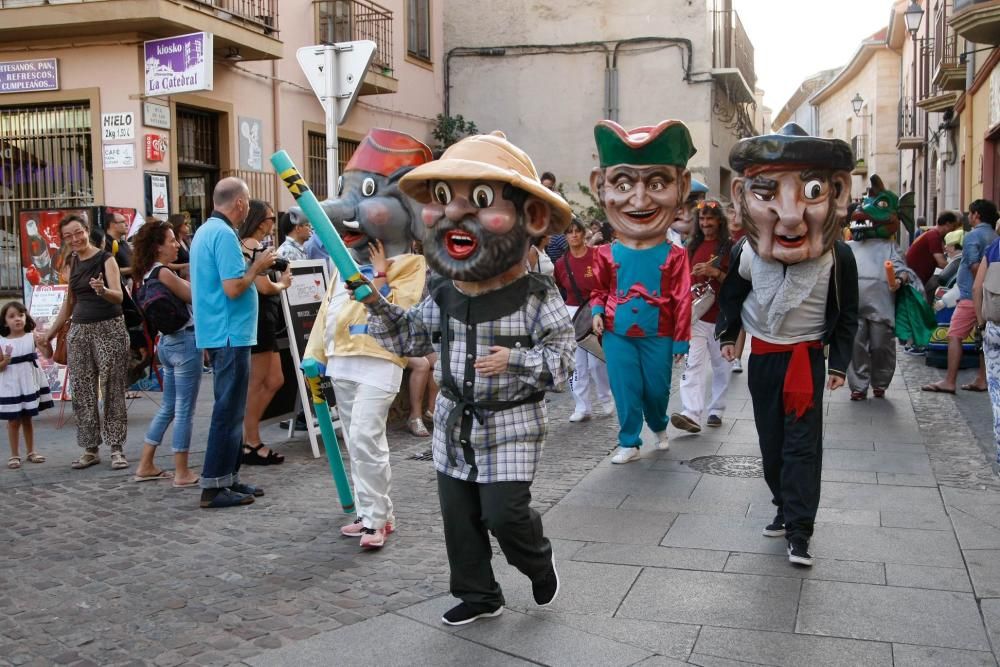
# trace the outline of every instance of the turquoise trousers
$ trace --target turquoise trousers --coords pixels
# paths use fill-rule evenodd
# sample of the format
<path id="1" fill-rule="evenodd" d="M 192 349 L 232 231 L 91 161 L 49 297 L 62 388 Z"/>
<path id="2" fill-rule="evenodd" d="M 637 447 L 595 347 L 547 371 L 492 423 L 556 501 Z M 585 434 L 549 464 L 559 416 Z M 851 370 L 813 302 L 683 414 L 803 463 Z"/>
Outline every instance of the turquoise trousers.
<path id="1" fill-rule="evenodd" d="M 671 337 L 628 337 L 605 331 L 603 342 L 611 390 L 614 398 L 620 427 L 618 439 L 621 447 L 640 447 L 642 443 L 640 435 L 644 421 L 654 433 L 666 430 L 668 421 L 667 411 L 671 382 L 674 343 Z"/>

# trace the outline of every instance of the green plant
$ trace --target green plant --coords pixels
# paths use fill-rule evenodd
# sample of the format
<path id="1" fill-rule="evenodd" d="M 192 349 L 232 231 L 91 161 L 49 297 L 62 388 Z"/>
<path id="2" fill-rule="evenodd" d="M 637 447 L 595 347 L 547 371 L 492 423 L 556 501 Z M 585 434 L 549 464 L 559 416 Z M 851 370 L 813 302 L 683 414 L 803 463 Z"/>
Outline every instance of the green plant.
<path id="1" fill-rule="evenodd" d="M 588 186 L 578 182 L 576 185 L 578 190 L 586 199 L 582 204 L 577 201 L 566 196 L 560 183 L 559 191 L 570 205 L 576 215 L 586 224 L 596 221 L 599 222 L 604 222 L 606 218 L 603 207 L 595 194 Z"/>
<path id="2" fill-rule="evenodd" d="M 480 133 L 474 122 L 468 121 L 460 114 L 453 117 L 442 114 L 438 114 L 435 119 L 435 125 L 432 134 L 437 143 L 436 149 L 443 150 L 465 137 Z"/>

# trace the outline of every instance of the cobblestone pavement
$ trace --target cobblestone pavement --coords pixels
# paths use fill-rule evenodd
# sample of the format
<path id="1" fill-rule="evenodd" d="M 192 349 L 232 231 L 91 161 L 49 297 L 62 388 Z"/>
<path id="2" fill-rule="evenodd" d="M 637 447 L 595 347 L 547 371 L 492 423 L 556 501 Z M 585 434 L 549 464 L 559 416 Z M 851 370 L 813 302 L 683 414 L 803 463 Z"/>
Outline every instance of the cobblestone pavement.
<path id="1" fill-rule="evenodd" d="M 943 379 L 944 370 L 926 366 L 924 357 L 904 355 L 900 347 L 898 357 L 898 370 L 902 372 L 918 423 L 925 442 L 935 476 L 941 485 L 963 488 L 1000 490 L 1000 484 L 990 465 L 995 453 L 992 425 L 992 409 L 988 394 L 958 390 L 956 395 L 922 392 L 919 387 Z M 972 382 L 976 375 L 976 369 L 966 369 L 959 373 L 959 385 Z"/>
<path id="2" fill-rule="evenodd" d="M 208 511 L 197 509 L 197 490 L 173 490 L 168 482 L 132 483 L 130 472 L 110 472 L 106 464 L 83 471 L 69 471 L 68 464 L 76 453 L 72 423 L 55 431 L 56 414 L 37 419 L 40 447 L 50 462 L 0 475 L 0 665 L 134 665 L 227 664 L 326 631 L 423 601 L 447 591 L 447 569 L 432 462 L 411 458 L 429 450 L 429 443 L 396 429 L 391 433 L 393 492 L 400 526 L 383 551 L 361 553 L 355 540 L 339 537 L 338 529 L 347 519 L 338 506 L 326 462 L 313 459 L 304 439 L 280 446 L 287 459 L 282 466 L 243 469 L 245 480 L 265 486 L 267 495 L 248 508 Z M 614 420 L 568 425 L 573 400 L 567 395 L 551 395 L 549 443 L 534 488 L 540 512 L 554 504 L 613 448 Z M 143 398 L 131 406 L 129 459 L 137 460 L 142 431 L 155 406 Z M 212 392 L 207 385 L 196 426 L 196 441 L 203 441 Z M 171 468 L 169 452 L 157 462 Z M 191 455 L 200 465 L 201 453 Z"/>

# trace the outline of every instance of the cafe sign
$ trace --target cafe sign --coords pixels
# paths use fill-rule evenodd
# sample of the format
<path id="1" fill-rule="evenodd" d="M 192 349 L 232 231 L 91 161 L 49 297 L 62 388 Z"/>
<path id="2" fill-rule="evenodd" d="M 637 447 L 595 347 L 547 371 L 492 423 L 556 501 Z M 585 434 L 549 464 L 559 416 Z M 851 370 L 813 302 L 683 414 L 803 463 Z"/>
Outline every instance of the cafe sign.
<path id="1" fill-rule="evenodd" d="M 59 90 L 58 73 L 58 63 L 56 57 L 47 59 L 0 62 L 0 93 L 18 93 Z"/>
<path id="2" fill-rule="evenodd" d="M 145 95 L 150 96 L 159 96 L 185 92 L 213 90 L 213 33 L 201 32 L 148 41 L 144 43 L 145 81 Z"/>

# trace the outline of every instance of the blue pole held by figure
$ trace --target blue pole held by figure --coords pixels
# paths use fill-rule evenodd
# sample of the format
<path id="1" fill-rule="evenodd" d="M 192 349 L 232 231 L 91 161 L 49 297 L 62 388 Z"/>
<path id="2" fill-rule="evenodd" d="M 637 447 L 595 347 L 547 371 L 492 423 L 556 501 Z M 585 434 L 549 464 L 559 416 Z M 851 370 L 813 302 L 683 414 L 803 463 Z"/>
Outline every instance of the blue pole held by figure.
<path id="1" fill-rule="evenodd" d="M 276 171 L 301 208 L 329 254 L 341 277 L 347 283 L 361 283 L 354 287 L 355 297 L 359 302 L 371 294 L 371 289 L 363 280 L 359 267 L 322 209 L 318 200 L 306 183 L 286 151 L 280 150 L 272 155 L 270 160 Z"/>
<path id="2" fill-rule="evenodd" d="M 338 493 L 340 502 L 345 513 L 353 513 L 355 509 L 353 496 L 347 476 L 327 403 L 324 396 L 321 385 L 323 377 L 319 362 L 311 357 L 302 361 L 301 367 L 307 380 L 313 405 L 319 423 L 321 435 L 330 467 Z"/>

